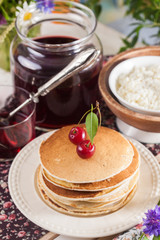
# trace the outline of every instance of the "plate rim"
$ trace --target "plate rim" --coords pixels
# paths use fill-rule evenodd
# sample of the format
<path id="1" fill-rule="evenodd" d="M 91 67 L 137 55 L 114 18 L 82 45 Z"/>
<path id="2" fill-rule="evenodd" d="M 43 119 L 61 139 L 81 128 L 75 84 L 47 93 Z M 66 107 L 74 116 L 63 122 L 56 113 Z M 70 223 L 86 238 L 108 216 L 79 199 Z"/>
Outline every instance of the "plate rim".
<path id="1" fill-rule="evenodd" d="M 120 226 L 116 226 L 116 230 L 114 225 L 109 231 L 107 228 L 107 224 L 106 222 L 106 227 L 104 230 L 103 228 L 93 232 L 91 231 L 86 232 L 84 231 L 79 231 L 73 232 L 73 230 L 64 227 L 64 229 L 59 229 L 57 226 L 57 229 L 52 229 L 54 228 L 50 227 L 48 223 L 46 225 L 42 220 L 42 225 L 36 217 L 32 216 L 32 209 L 29 209 L 27 205 L 26 207 L 28 208 L 28 212 L 24 211 L 24 205 L 22 208 L 19 200 L 16 200 L 20 197 L 21 197 L 22 193 L 16 192 L 16 194 L 15 195 L 16 188 L 13 188 L 13 182 L 18 176 L 16 173 L 16 167 L 20 168 L 24 160 L 22 160 L 21 156 L 23 156 L 28 149 L 32 149 L 30 148 L 35 145 L 37 147 L 41 141 L 46 139 L 49 135 L 53 133 L 56 130 L 46 133 L 43 134 L 33 140 L 29 143 L 19 152 L 15 158 L 12 163 L 9 171 L 8 182 L 9 191 L 12 199 L 16 206 L 21 212 L 24 216 L 33 222 L 37 225 L 49 231 L 68 236 L 75 237 L 103 237 L 112 235 L 125 231 L 130 228 L 131 228 L 137 224 L 138 224 L 144 213 L 145 212 L 141 213 L 141 216 L 135 217 L 137 216 L 132 216 L 132 221 L 130 224 L 129 220 L 127 224 L 120 224 Z M 142 151 L 152 159 L 151 164 L 147 158 L 146 163 L 152 165 L 152 167 L 150 168 L 153 180 L 153 184 L 159 186 L 153 191 L 153 185 L 152 188 L 152 195 L 154 195 L 154 202 L 153 199 L 149 201 L 149 205 L 153 205 L 152 206 L 157 204 L 160 197 L 160 167 L 158 162 L 154 155 L 142 144 L 137 141 L 137 140 L 130 138 L 128 139 L 132 141 L 132 143 L 137 146 L 138 151 Z M 68 216 L 64 214 L 57 212 L 54 210 L 50 208 L 54 213 L 54 211 L 57 213 L 63 216 L 63 215 Z M 74 222 L 74 218 L 78 218 L 73 216 L 72 217 Z M 105 218 L 110 215 L 104 215 Z M 153 173 L 153 169 L 155 170 L 154 175 Z M 37 167 L 38 165 L 38 159 L 37 161 Z M 127 205 L 123 207 L 125 209 Z M 46 207 L 48 207 L 47 204 Z M 156 176 L 155 174 L 156 171 Z M 77 217 L 80 218 L 82 217 Z"/>

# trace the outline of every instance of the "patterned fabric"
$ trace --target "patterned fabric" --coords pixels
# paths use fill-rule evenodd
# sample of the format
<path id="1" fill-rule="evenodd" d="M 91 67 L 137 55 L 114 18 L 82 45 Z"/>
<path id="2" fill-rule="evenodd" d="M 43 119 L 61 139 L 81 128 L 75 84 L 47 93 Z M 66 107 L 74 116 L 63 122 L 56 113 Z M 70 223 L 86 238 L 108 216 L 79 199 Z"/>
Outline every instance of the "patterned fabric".
<path id="1" fill-rule="evenodd" d="M 138 225 L 126 232 L 113 239 L 114 240 L 138 240 L 142 233 L 142 224 L 140 224 Z"/>
<path id="2" fill-rule="evenodd" d="M 0 163 L 0 240 L 9 239 L 13 240 L 15 239 L 36 240 L 40 238 L 42 236 L 47 233 L 47 231 L 42 229 L 38 226 L 37 226 L 22 215 L 22 213 L 18 210 L 13 202 L 9 193 L 8 184 L 8 175 L 11 164 L 11 162 L 3 162 L 5 163 Z"/>

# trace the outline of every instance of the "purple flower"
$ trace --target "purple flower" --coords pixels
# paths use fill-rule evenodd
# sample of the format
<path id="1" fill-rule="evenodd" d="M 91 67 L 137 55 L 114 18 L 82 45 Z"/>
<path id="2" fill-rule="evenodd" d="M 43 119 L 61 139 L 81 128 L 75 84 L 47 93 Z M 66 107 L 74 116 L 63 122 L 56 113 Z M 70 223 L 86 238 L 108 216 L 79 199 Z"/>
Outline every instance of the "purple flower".
<path id="1" fill-rule="evenodd" d="M 0 15 L 0 25 L 6 24 L 7 22 L 3 15 L 1 13 Z"/>
<path id="2" fill-rule="evenodd" d="M 143 219 L 143 226 L 145 227 L 144 232 L 144 233 L 149 235 L 149 236 L 153 235 L 157 237 L 158 236 L 160 235 L 160 206 L 156 205 L 155 209 L 151 210 L 147 210 L 149 211 L 146 213 L 145 212 L 146 218 Z"/>
<path id="3" fill-rule="evenodd" d="M 45 12 L 49 12 L 49 13 L 53 11 L 54 7 L 54 4 L 52 0 L 36 0 L 37 4 L 37 6 L 40 10 Z"/>

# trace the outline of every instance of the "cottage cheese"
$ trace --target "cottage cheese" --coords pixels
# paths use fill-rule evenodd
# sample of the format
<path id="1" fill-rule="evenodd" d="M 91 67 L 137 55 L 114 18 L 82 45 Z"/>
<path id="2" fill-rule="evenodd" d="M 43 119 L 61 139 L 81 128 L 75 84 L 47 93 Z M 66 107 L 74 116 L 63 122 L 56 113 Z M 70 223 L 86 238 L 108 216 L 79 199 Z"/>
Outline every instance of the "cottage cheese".
<path id="1" fill-rule="evenodd" d="M 117 90 L 118 95 L 129 103 L 135 106 L 143 107 L 145 109 L 156 110 L 160 110 L 160 65 L 154 65 L 150 66 L 142 67 L 137 67 L 133 68 L 131 72 L 128 74 L 121 74 L 117 80 L 116 90 Z"/>

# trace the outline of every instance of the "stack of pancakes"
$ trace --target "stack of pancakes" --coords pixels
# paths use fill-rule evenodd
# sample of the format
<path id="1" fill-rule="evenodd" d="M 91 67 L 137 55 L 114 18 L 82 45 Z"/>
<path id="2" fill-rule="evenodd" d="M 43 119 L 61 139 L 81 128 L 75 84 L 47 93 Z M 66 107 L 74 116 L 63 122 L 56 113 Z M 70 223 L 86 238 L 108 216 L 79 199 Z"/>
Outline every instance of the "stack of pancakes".
<path id="1" fill-rule="evenodd" d="M 37 178 L 38 188 L 43 200 L 51 207 L 61 212 L 74 215 L 85 216 L 91 216 L 110 213 L 124 206 L 133 196 L 136 190 L 138 180 L 140 163 L 138 151 L 133 144 L 129 142 L 126 138 L 116 131 L 105 127 L 99 127 L 98 131 L 94 139 L 94 143 L 96 147 L 96 151 L 92 157 L 88 159 L 83 159 L 79 157 L 76 151 L 76 146 L 69 140 L 68 136 L 70 129 L 74 126 L 66 126 L 55 132 L 46 140 L 42 142 L 39 150 L 40 156 L 40 164 L 38 168 Z"/>

